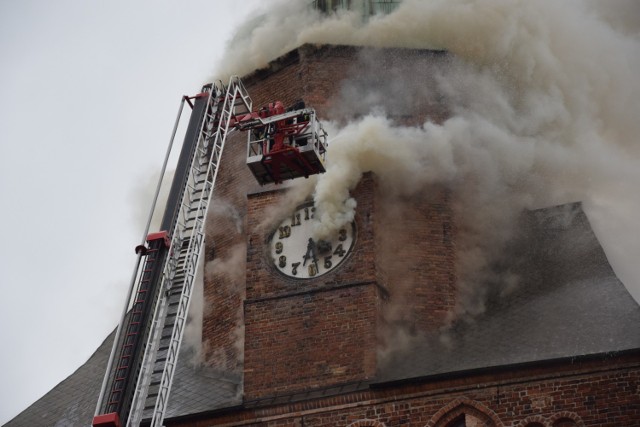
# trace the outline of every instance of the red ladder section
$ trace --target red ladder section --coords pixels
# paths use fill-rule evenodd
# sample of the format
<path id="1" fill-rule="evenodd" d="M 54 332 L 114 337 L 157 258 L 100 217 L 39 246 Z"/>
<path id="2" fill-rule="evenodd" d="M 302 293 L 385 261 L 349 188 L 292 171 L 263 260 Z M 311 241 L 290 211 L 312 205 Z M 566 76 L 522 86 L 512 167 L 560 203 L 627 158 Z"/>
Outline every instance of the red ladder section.
<path id="1" fill-rule="evenodd" d="M 147 239 L 148 247 L 138 246 L 135 251 L 141 251 L 146 257 L 140 280 L 140 285 L 137 291 L 124 334 L 122 348 L 115 368 L 114 379 L 108 397 L 105 414 L 102 419 L 94 420 L 94 426 L 115 427 L 119 426 L 119 419 L 116 424 L 117 414 L 123 410 L 123 404 L 129 400 L 124 394 L 129 381 L 136 381 L 135 376 L 131 374 L 138 368 L 132 365 L 138 358 L 143 342 L 139 337 L 144 333 L 143 329 L 148 326 L 149 320 L 144 314 L 149 312 L 148 307 L 153 301 L 153 285 L 158 279 L 152 276 L 154 272 L 162 271 L 156 268 L 157 263 L 163 263 L 170 243 L 166 232 L 151 233 Z M 96 425 L 96 421 L 104 423 Z"/>

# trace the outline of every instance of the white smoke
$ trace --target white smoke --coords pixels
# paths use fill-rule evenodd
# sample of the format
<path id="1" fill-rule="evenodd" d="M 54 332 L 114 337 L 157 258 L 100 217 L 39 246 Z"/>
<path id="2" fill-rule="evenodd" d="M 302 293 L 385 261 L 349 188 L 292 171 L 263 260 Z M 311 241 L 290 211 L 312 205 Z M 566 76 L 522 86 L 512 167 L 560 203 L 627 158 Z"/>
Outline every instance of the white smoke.
<path id="1" fill-rule="evenodd" d="M 495 254 L 490 248 L 501 246 L 511 233 L 509 219 L 524 207 L 538 207 L 582 199 L 595 229 L 617 272 L 636 298 L 640 300 L 640 270 L 635 266 L 640 250 L 636 224 L 640 211 L 639 137 L 640 133 L 640 17 L 637 2 L 620 0 L 604 2 L 581 0 L 524 2 L 513 0 L 405 0 L 396 11 L 386 16 L 375 16 L 365 23 L 356 11 L 323 16 L 307 8 L 307 1 L 270 3 L 269 11 L 240 30 L 216 75 L 250 72 L 303 43 L 326 43 L 384 47 L 443 48 L 455 55 L 449 70 L 437 76 L 438 87 L 450 104 L 452 116 L 442 124 L 428 122 L 416 127 L 397 126 L 381 112 L 373 112 L 343 127 L 332 129 L 327 173 L 319 178 L 314 197 L 322 219 L 321 233 L 326 233 L 352 218 L 356 204 L 347 195 L 365 171 L 372 170 L 387 184 L 406 193 L 432 182 L 444 182 L 455 188 L 457 212 L 463 214 L 462 271 L 481 271 Z"/>
<path id="2" fill-rule="evenodd" d="M 128 198 L 133 209 L 134 220 L 138 229 L 143 230 L 149 220 L 150 213 L 149 209 L 154 198 L 160 176 L 158 171 L 154 171 L 144 175 L 136 184 L 136 186 Z M 174 169 L 166 172 L 162 178 L 162 183 L 149 225 L 149 232 L 154 232 L 161 231 L 160 226 L 167 201 L 172 181 L 175 173 Z"/>
<path id="3" fill-rule="evenodd" d="M 204 303 L 204 284 L 203 277 L 204 271 L 203 262 L 201 261 L 193 285 L 187 322 L 185 326 L 183 344 L 188 351 L 188 358 L 187 363 L 191 366 L 200 366 L 204 360 L 205 355 L 202 343 L 203 316 L 205 308 Z M 201 254 L 201 260 L 205 257 Z"/>

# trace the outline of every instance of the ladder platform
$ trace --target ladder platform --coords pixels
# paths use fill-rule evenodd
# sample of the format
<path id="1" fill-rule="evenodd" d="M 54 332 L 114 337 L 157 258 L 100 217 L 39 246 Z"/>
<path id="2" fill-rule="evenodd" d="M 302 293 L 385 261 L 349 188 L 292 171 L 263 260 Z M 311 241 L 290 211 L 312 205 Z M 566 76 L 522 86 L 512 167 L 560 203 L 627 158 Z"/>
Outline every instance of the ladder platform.
<path id="1" fill-rule="evenodd" d="M 326 172 L 324 158 L 311 147 L 299 147 L 301 148 L 287 149 L 265 155 L 255 156 L 247 158 L 247 165 L 258 182 L 262 185 L 274 183 L 279 183 L 283 181 L 309 176 Z"/>
<path id="2" fill-rule="evenodd" d="M 305 108 L 300 110 L 293 111 L 264 118 L 260 117 L 245 121 L 248 133 L 247 165 L 258 182 L 262 185 L 274 183 L 280 183 L 287 180 L 319 174 L 326 172 L 325 157 L 327 146 L 326 141 L 327 135 L 316 117 L 315 109 Z"/>

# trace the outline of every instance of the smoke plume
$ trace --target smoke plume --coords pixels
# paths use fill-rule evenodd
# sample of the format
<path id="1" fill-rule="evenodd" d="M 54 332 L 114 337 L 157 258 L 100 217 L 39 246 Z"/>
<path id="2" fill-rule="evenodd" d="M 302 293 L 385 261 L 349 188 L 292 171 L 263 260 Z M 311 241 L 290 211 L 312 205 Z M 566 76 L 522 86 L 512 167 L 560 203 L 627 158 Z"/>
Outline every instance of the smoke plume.
<path id="1" fill-rule="evenodd" d="M 482 312 L 484 292 L 475 285 L 492 274 L 489 267 L 513 232 L 513 222 L 522 208 L 534 208 L 581 200 L 614 268 L 636 298 L 640 300 L 640 271 L 635 265 L 640 252 L 636 225 L 640 210 L 639 136 L 640 132 L 640 17 L 634 1 L 595 2 L 583 0 L 522 2 L 513 0 L 405 0 L 392 14 L 362 20 L 358 11 L 323 15 L 307 8 L 307 1 L 271 3 L 268 12 L 240 28 L 216 76 L 244 74 L 307 42 L 383 47 L 444 49 L 453 54 L 447 67 L 430 75 L 405 74 L 404 81 L 434 80 L 451 114 L 441 123 L 429 121 L 417 126 L 400 125 L 374 104 L 376 96 L 344 97 L 345 108 L 362 108 L 362 100 L 368 99 L 367 112 L 347 124 L 332 123 L 327 173 L 319 177 L 313 195 L 322 220 L 317 233 L 326 234 L 353 218 L 355 203 L 348 195 L 365 171 L 374 171 L 388 188 L 410 195 L 430 183 L 442 183 L 452 187 L 456 213 L 460 216 L 459 275 L 463 291 L 461 311 Z M 412 93 L 399 93 L 399 100 Z M 348 81 L 342 91 L 349 92 Z"/>

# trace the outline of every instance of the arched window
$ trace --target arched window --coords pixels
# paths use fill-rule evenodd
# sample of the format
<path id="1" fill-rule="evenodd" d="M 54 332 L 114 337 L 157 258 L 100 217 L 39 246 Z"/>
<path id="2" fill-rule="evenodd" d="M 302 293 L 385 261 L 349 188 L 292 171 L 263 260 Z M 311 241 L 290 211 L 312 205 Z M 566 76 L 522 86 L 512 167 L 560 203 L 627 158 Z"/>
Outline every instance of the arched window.
<path id="1" fill-rule="evenodd" d="M 549 424 L 553 427 L 584 427 L 584 424 L 581 419 L 577 414 L 570 412 L 562 412 L 556 414 L 549 418 Z"/>
<path id="2" fill-rule="evenodd" d="M 530 416 L 516 424 L 515 427 L 550 427 L 550 425 L 544 417 L 540 415 L 536 415 L 534 416 Z"/>
<path id="3" fill-rule="evenodd" d="M 466 427 L 467 425 L 465 419 L 465 414 L 463 414 L 460 416 L 448 423 L 446 427 Z"/>
<path id="4" fill-rule="evenodd" d="M 571 418 L 563 417 L 553 422 L 552 426 L 555 427 L 577 427 L 577 423 L 573 420 Z"/>
<path id="5" fill-rule="evenodd" d="M 426 427 L 503 427 L 503 424 L 493 411 L 478 402 L 465 398 L 461 398 L 453 401 L 438 411 L 427 424 Z"/>
<path id="6" fill-rule="evenodd" d="M 354 422 L 348 425 L 348 427 L 385 427 L 385 424 L 381 422 L 374 420 L 366 419 L 362 419 Z"/>
<path id="7" fill-rule="evenodd" d="M 453 420 L 446 424 L 446 427 L 484 427 L 487 422 L 484 418 L 480 418 L 470 414 L 463 413 L 459 416 Z M 488 425 L 493 425 L 492 423 Z"/>

